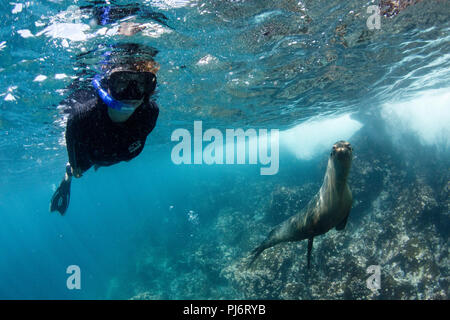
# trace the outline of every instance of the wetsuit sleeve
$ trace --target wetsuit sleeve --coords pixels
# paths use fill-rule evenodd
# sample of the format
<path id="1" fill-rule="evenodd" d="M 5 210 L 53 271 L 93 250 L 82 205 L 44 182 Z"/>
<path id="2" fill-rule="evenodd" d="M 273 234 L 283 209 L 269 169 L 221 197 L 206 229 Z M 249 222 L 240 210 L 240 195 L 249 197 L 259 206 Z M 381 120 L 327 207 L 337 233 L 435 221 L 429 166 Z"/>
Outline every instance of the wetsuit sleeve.
<path id="1" fill-rule="evenodd" d="M 67 124 L 65 138 L 66 136 L 66 142 L 69 161 L 70 164 L 73 169 L 81 174 L 90 168 L 92 164 L 89 158 L 89 151 L 88 146 L 85 145 L 83 137 L 84 132 L 82 128 L 87 119 L 87 114 L 80 112 L 73 112 L 69 117 Z"/>
<path id="2" fill-rule="evenodd" d="M 157 119 L 159 114 L 159 108 L 155 101 L 150 101 L 150 118 L 149 129 L 149 133 L 153 130 L 156 124 Z"/>

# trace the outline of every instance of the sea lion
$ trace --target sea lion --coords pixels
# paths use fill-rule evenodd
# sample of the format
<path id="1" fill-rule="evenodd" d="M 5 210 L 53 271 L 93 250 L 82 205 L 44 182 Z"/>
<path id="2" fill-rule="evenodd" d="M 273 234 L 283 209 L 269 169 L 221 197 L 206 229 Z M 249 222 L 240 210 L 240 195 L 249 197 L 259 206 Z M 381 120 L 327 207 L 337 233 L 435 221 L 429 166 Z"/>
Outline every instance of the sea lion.
<path id="1" fill-rule="evenodd" d="M 251 260 L 249 266 L 251 266 L 256 259 L 264 250 L 282 242 L 300 241 L 308 238 L 307 265 L 309 269 L 310 263 L 310 259 L 314 237 L 325 233 L 334 227 L 338 230 L 344 229 L 352 206 L 352 196 L 351 191 L 347 183 L 347 179 L 351 165 L 352 159 L 352 148 L 349 142 L 343 141 L 339 141 L 334 144 L 329 158 L 326 172 L 323 183 L 318 193 L 311 199 L 306 207 L 297 214 L 286 220 L 277 226 L 271 231 L 266 239 L 255 249 L 251 252 Z"/>

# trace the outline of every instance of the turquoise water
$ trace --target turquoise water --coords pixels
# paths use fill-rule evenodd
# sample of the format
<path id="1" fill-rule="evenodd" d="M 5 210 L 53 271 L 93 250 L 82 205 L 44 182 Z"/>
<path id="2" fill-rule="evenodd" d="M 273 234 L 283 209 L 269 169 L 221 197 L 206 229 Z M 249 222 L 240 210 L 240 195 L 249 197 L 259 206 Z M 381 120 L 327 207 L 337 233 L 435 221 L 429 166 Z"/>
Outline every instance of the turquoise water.
<path id="1" fill-rule="evenodd" d="M 449 167 L 450 111 L 450 7 L 447 1 L 421 1 L 396 11 L 383 6 L 380 29 L 370 30 L 367 25 L 369 1 L 200 1 L 168 0 L 142 1 L 140 7 L 165 16 L 161 22 L 139 13 L 103 27 L 94 23 L 89 1 L 55 1 L 0 2 L 0 223 L 0 299 L 108 299 L 112 298 L 191 299 L 252 298 L 289 299 L 349 298 L 448 299 Z M 160 107 L 160 117 L 141 155 L 129 162 L 89 172 L 72 182 L 71 203 L 65 216 L 48 212 L 49 201 L 64 172 L 67 156 L 64 141 L 65 118 L 61 101 L 71 93 L 70 83 L 96 73 L 109 44 L 132 42 L 158 49 L 155 60 L 161 65 L 155 99 Z M 331 231 L 315 241 L 312 276 L 305 268 L 306 243 L 287 244 L 268 250 L 253 271 L 241 267 L 249 252 L 266 236 L 270 229 L 302 207 L 321 185 L 331 144 L 342 139 L 350 140 L 356 151 L 350 181 L 355 200 L 345 233 Z M 194 121 L 201 121 L 205 129 L 248 128 L 280 129 L 279 172 L 275 175 L 260 176 L 260 165 L 176 165 L 171 161 L 172 131 L 182 127 L 193 133 Z M 365 287 L 366 267 L 373 264 L 382 266 L 381 294 L 375 295 Z M 66 267 L 77 264 L 81 270 L 81 290 L 68 290 Z M 118 24 L 126 20 L 144 24 L 145 30 L 130 37 L 117 34 Z M 124 1 L 112 1 L 113 5 L 128 4 Z"/>

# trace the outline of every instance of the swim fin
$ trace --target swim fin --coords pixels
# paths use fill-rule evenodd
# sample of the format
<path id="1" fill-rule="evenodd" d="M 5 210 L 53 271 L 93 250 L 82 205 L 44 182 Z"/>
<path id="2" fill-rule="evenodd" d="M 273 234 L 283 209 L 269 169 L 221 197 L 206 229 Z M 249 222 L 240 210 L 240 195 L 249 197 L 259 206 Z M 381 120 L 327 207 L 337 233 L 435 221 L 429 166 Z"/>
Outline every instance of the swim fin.
<path id="1" fill-rule="evenodd" d="M 70 199 L 70 192 L 72 176 L 71 175 L 66 173 L 65 178 L 61 181 L 60 185 L 53 195 L 51 200 L 50 209 L 51 212 L 56 211 L 60 212 L 61 215 L 64 215 L 68 207 Z"/>

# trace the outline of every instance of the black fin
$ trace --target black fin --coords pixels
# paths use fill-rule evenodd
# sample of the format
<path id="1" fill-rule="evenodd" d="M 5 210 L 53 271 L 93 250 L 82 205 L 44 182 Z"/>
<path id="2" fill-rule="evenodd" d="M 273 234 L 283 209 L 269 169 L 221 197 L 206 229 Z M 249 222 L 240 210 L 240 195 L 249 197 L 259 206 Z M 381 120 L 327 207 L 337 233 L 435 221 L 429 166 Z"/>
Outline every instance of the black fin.
<path id="1" fill-rule="evenodd" d="M 334 228 L 337 230 L 343 230 L 345 228 L 347 221 L 349 215 L 348 215 Z"/>
<path id="2" fill-rule="evenodd" d="M 71 177 L 70 177 L 63 179 L 60 185 L 53 195 L 51 201 L 50 210 L 51 212 L 56 211 L 60 212 L 61 215 L 64 215 L 68 207 L 70 199 Z"/>
<path id="3" fill-rule="evenodd" d="M 248 267 L 250 267 L 262 252 L 267 249 L 273 246 L 279 242 L 273 242 L 273 237 L 276 231 L 276 229 L 273 229 L 269 234 L 267 238 L 256 248 L 251 252 L 251 260 L 249 264 L 248 263 Z"/>
<path id="4" fill-rule="evenodd" d="M 310 262 L 311 254 L 313 246 L 313 238 L 315 237 L 311 237 L 308 239 L 308 243 L 307 260 L 307 267 L 309 270 L 310 266 Z"/>
<path id="5" fill-rule="evenodd" d="M 251 252 L 251 259 L 247 266 L 250 267 L 251 267 L 254 262 L 258 257 L 266 248 L 264 245 L 264 243 L 262 244 L 256 248 Z"/>

